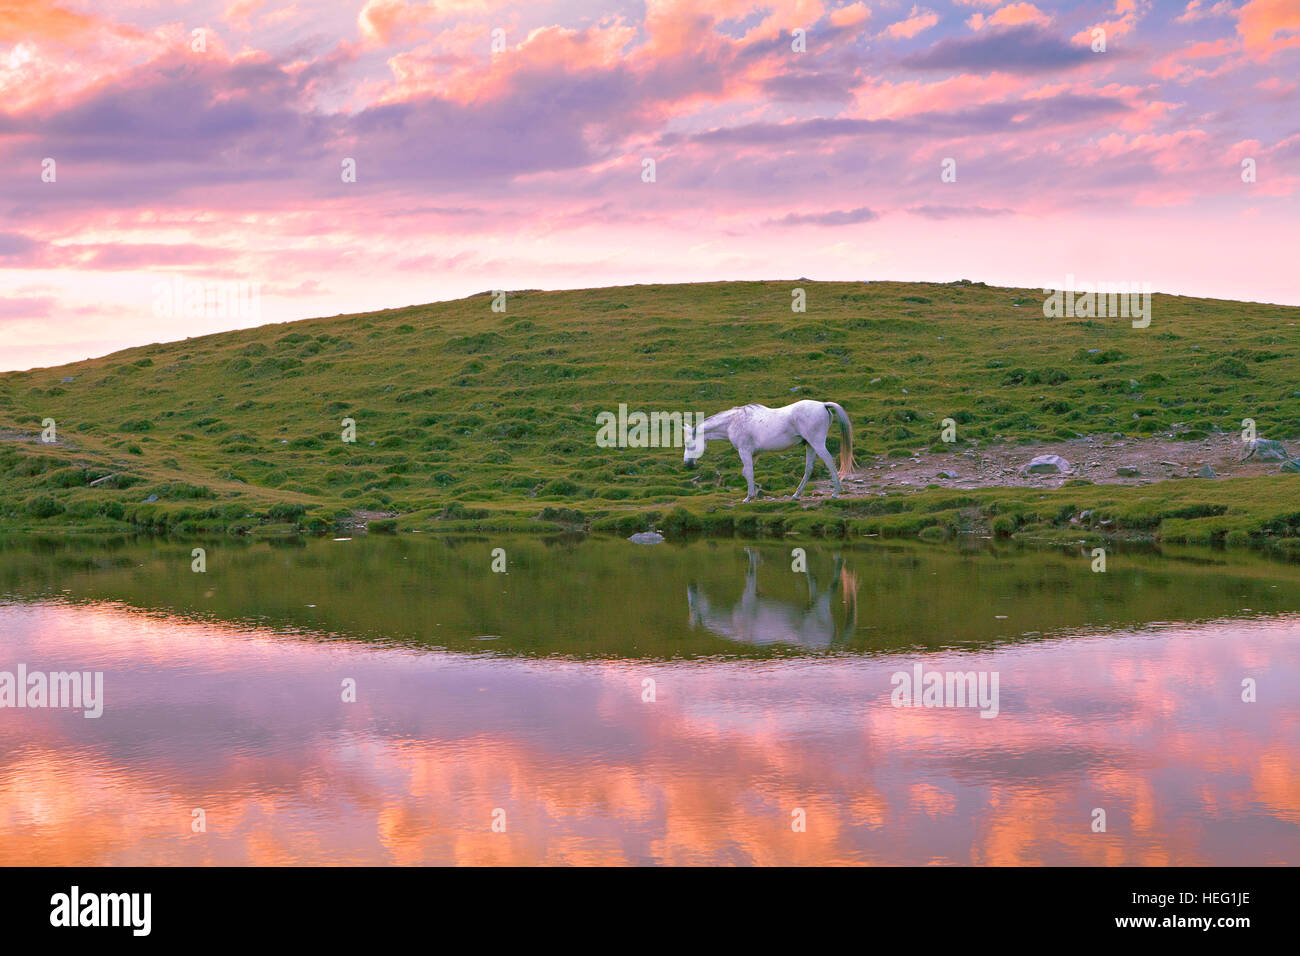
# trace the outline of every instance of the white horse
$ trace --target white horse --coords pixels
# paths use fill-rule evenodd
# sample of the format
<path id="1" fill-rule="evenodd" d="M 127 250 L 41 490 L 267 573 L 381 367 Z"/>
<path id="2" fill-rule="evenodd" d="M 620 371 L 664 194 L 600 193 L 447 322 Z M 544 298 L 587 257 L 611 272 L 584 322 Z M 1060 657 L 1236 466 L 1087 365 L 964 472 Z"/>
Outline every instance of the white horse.
<path id="1" fill-rule="evenodd" d="M 834 489 L 832 497 L 838 497 L 842 488 L 840 479 L 852 473 L 854 467 L 852 426 L 844 409 L 838 403 L 803 400 L 776 409 L 754 404 L 729 409 L 709 417 L 695 427 L 688 426 L 684 431 L 685 447 L 684 462 L 689 467 L 694 467 L 709 440 L 727 438 L 738 452 L 748 487 L 747 503 L 759 493 L 754 481 L 753 458 L 757 452 L 783 450 L 801 443 L 806 446 L 806 464 L 804 476 L 794 494 L 794 500 L 799 498 L 814 468 L 815 458 L 820 458 L 830 471 Z M 842 438 L 838 473 L 826 446 L 826 441 L 832 417 L 838 417 L 841 426 Z"/>
<path id="2" fill-rule="evenodd" d="M 852 635 L 857 625 L 856 578 L 852 572 L 844 570 L 841 555 L 835 554 L 833 576 L 826 591 L 819 588 L 810 570 L 805 570 L 809 593 L 808 602 L 803 606 L 758 594 L 757 585 L 758 551 L 747 547 L 748 567 L 744 592 L 738 604 L 727 606 L 714 602 L 694 583 L 687 588 L 689 619 L 692 626 L 700 626 L 727 639 L 759 646 L 786 644 L 824 651 L 837 641 L 844 642 Z M 838 589 L 846 609 L 843 629 L 836 624 L 831 598 Z"/>

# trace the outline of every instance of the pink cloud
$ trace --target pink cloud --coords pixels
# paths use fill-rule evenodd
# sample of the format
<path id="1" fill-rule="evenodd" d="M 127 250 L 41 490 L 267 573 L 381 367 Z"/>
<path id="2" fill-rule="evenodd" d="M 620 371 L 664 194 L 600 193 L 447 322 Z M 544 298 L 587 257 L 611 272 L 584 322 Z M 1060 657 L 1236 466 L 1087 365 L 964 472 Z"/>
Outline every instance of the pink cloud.
<path id="1" fill-rule="evenodd" d="M 480 17 L 495 9 L 509 4 L 484 0 L 429 0 L 423 3 L 404 0 L 367 0 L 357 16 L 357 27 L 368 46 L 386 46 L 412 36 L 426 34 L 429 25 L 459 17 Z M 487 30 L 482 28 L 483 42 L 487 43 Z M 236 0 L 236 3 L 256 2 L 256 0 Z"/>
<path id="2" fill-rule="evenodd" d="M 1171 79 L 1188 76 L 1207 75 L 1205 71 L 1198 69 L 1190 61 L 1224 56 L 1240 49 L 1239 42 L 1234 38 L 1225 38 L 1193 44 L 1157 60 L 1152 66 L 1151 71 L 1153 75 L 1163 79 Z"/>
<path id="3" fill-rule="evenodd" d="M 1182 14 L 1176 18 L 1176 22 L 1188 23 L 1220 16 L 1230 16 L 1235 12 L 1233 5 L 1229 0 L 1222 0 L 1216 3 L 1208 4 L 1202 0 L 1190 0 Z"/>
<path id="4" fill-rule="evenodd" d="M 239 29 L 246 30 L 250 28 L 252 16 L 266 5 L 267 0 L 233 0 L 225 9 L 222 17 L 226 22 Z"/>
<path id="5" fill-rule="evenodd" d="M 1051 22 L 1051 17 L 1044 13 L 1031 3 L 1015 3 L 998 9 L 987 17 L 979 12 L 974 14 L 965 22 L 974 30 L 978 30 L 987 25 L 996 26 L 1013 26 L 1023 24 L 1045 25 Z"/>
<path id="6" fill-rule="evenodd" d="M 1300 46 L 1300 5 L 1292 0 L 1250 0 L 1237 10 L 1237 31 L 1241 37 L 1246 51 L 1264 61 L 1269 60 L 1275 53 Z"/>
<path id="7" fill-rule="evenodd" d="M 0 6 L 0 43 L 52 41 L 63 43 L 73 43 L 86 39 L 87 34 L 104 26 L 105 22 L 100 17 L 71 11 L 48 0 L 30 0 L 20 3 L 9 1 Z"/>
<path id="8" fill-rule="evenodd" d="M 1108 41 L 1125 35 L 1133 31 L 1148 8 L 1150 0 L 1115 0 L 1114 14 L 1116 18 L 1098 23 L 1075 34 L 1074 39 L 1077 43 L 1091 42 L 1094 31 L 1098 29 L 1103 30 Z"/>
<path id="9" fill-rule="evenodd" d="M 884 34 L 896 39 L 901 38 L 911 38 L 939 23 L 939 15 L 929 10 L 924 10 L 914 5 L 908 17 L 891 25 L 885 29 Z"/>
<path id="10" fill-rule="evenodd" d="M 836 27 L 848 27 L 855 26 L 866 21 L 872 13 L 865 3 L 858 2 L 843 7 L 839 7 L 833 10 L 830 15 L 830 22 Z"/>

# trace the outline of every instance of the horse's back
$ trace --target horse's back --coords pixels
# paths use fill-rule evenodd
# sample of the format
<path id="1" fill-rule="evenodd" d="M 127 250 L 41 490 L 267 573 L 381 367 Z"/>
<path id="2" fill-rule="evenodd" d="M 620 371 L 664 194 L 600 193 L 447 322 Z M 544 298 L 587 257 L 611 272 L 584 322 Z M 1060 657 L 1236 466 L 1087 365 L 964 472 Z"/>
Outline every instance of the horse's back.
<path id="1" fill-rule="evenodd" d="M 804 399 L 786 405 L 775 408 L 758 403 L 749 403 L 736 409 L 749 412 L 751 417 L 761 417 L 776 416 L 791 417 L 816 410 L 820 414 L 825 414 L 825 402 L 809 399 Z"/>
<path id="2" fill-rule="evenodd" d="M 797 421 L 807 426 L 819 424 L 828 417 L 828 411 L 824 402 L 808 399 L 804 399 L 786 406 L 779 411 L 787 414 L 792 421 Z"/>

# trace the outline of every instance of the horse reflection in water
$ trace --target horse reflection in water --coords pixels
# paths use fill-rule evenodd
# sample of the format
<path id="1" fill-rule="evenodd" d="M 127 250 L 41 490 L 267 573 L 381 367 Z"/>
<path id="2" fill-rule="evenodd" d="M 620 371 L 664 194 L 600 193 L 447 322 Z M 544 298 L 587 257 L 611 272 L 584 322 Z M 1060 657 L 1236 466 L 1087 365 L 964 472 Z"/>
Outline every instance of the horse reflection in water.
<path id="1" fill-rule="evenodd" d="M 759 559 L 756 549 L 746 548 L 748 563 L 744 593 L 737 604 L 725 606 L 713 602 L 694 584 L 687 587 L 691 626 L 699 626 L 730 640 L 758 646 L 785 644 L 812 650 L 825 650 L 837 641 L 845 642 L 855 629 L 857 621 L 856 593 L 857 583 L 852 571 L 845 571 L 840 554 L 835 556 L 833 573 L 827 588 L 820 588 L 811 570 L 804 571 L 810 592 L 806 605 L 758 594 L 757 574 Z M 845 607 L 843 627 L 837 625 L 833 611 L 833 598 L 837 590 Z"/>

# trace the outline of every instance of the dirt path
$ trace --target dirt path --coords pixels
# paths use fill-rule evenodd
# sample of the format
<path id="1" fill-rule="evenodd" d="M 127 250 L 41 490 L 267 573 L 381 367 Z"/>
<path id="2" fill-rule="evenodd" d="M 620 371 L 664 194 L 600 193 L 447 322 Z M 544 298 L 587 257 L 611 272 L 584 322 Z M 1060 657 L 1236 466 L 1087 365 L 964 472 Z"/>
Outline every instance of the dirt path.
<path id="1" fill-rule="evenodd" d="M 1031 445 L 998 445 L 972 448 L 950 454 L 926 453 L 907 459 L 877 457 L 860 460 L 855 475 L 844 482 L 849 495 L 876 494 L 884 490 L 920 489 L 930 485 L 959 489 L 990 487 L 1058 487 L 1070 479 L 1083 478 L 1097 484 L 1143 485 L 1173 479 L 1213 480 L 1278 473 L 1280 461 L 1240 460 L 1243 450 L 1239 435 L 1224 435 L 1191 442 L 1171 442 L 1097 436 Z M 1029 475 L 1021 468 L 1034 457 L 1049 454 L 1059 455 L 1069 462 L 1072 470 L 1062 475 Z M 1206 464 L 1215 471 L 1215 478 L 1201 478 L 1197 475 Z M 1293 456 L 1300 450 L 1296 442 L 1286 445 Z M 819 482 L 819 491 L 829 492 L 829 481 Z"/>

